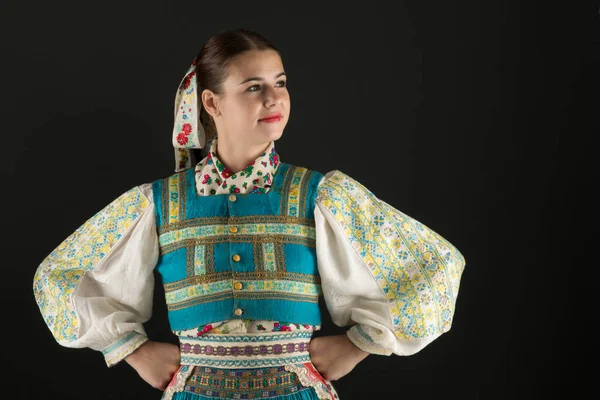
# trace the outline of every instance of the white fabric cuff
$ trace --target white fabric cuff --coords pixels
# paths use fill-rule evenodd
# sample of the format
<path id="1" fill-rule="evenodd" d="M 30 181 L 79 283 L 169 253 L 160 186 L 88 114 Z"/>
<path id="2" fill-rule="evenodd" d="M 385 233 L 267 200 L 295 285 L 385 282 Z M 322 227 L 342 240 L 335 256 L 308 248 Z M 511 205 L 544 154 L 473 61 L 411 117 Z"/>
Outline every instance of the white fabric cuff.
<path id="1" fill-rule="evenodd" d="M 132 353 L 149 339 L 148 337 L 135 331 L 133 331 L 124 335 L 113 343 L 102 350 L 102 354 L 104 355 L 107 366 L 111 367 L 115 365 Z"/>
<path id="2" fill-rule="evenodd" d="M 354 324 L 346 333 L 349 339 L 355 346 L 364 351 L 373 354 L 384 355 L 388 356 L 392 354 L 392 350 L 386 348 L 374 342 L 372 338 L 362 329 L 360 324 Z"/>

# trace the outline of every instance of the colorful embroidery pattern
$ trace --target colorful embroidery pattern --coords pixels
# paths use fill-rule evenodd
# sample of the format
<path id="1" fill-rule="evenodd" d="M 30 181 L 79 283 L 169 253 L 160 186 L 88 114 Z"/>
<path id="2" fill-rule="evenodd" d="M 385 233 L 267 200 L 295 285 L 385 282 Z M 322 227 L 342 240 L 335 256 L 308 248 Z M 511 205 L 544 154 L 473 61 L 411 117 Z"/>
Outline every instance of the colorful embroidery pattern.
<path id="1" fill-rule="evenodd" d="M 194 376 L 186 373 L 179 374 L 169 386 L 168 393 L 182 392 L 223 397 L 229 395 L 224 392 L 215 393 L 220 388 L 229 388 L 234 398 L 250 398 L 259 392 L 264 396 L 275 395 L 264 386 L 269 381 L 269 388 L 281 390 L 289 379 L 297 380 L 300 385 L 293 392 L 313 387 L 318 398 L 335 400 L 339 398 L 331 383 L 322 377 L 311 362 L 308 350 L 312 332 L 291 332 L 289 333 L 237 334 L 224 335 L 218 334 L 206 334 L 196 337 L 180 337 L 181 362 L 188 368 L 194 368 Z M 269 371 L 278 373 L 285 370 L 291 373 L 288 378 L 269 379 Z M 262 386 L 257 382 L 246 382 L 245 378 L 263 376 Z M 204 386 L 202 391 L 198 390 L 198 382 L 215 385 L 208 389 Z M 198 376 L 207 371 L 210 376 L 205 379 Z M 262 389 L 261 391 L 252 392 L 256 389 Z"/>
<path id="2" fill-rule="evenodd" d="M 235 272 L 236 280 L 241 282 L 245 281 L 262 280 L 278 280 L 300 282 L 315 284 L 320 284 L 321 280 L 319 275 L 306 274 L 284 271 L 265 272 L 263 271 L 251 271 L 247 272 Z M 204 275 L 187 277 L 183 279 L 163 284 L 165 291 L 169 292 L 181 289 L 186 288 L 190 285 L 202 285 L 206 283 L 211 283 L 233 279 L 232 271 L 222 271 L 220 272 L 209 272 Z"/>
<path id="3" fill-rule="evenodd" d="M 275 252 L 274 248 L 274 244 L 268 242 L 262 244 L 263 256 L 263 263 L 265 271 L 276 271 Z"/>
<path id="4" fill-rule="evenodd" d="M 195 240 L 200 242 L 206 240 L 207 243 L 214 242 L 219 236 L 228 241 L 231 236 L 241 237 L 242 236 L 255 236 L 259 239 L 264 240 L 264 235 L 278 235 L 290 238 L 307 239 L 314 244 L 316 237 L 315 228 L 311 226 L 306 226 L 297 224 L 281 223 L 274 223 L 268 224 L 258 223 L 251 223 L 235 224 L 235 219 L 230 217 L 230 224 L 190 226 L 160 234 L 159 239 L 160 246 L 165 247 L 180 241 L 189 240 Z M 228 229 L 228 225 L 235 226 L 238 232 L 233 235 Z M 164 255 L 167 249 L 162 248 L 161 251 Z"/>
<path id="5" fill-rule="evenodd" d="M 308 181 L 308 170 L 304 168 L 292 166 L 293 170 L 287 174 L 286 179 L 290 179 L 290 182 L 286 182 L 285 187 L 289 186 L 290 190 L 287 199 L 282 200 L 282 209 L 286 215 L 295 216 L 293 217 L 302 216 L 300 214 L 304 207 L 304 203 L 301 204 L 301 198 L 306 196 L 300 196 L 301 192 L 300 187 L 303 183 Z"/>
<path id="6" fill-rule="evenodd" d="M 304 387 L 300 382 L 296 374 L 288 371 L 282 366 L 275 367 L 257 368 L 245 370 L 212 368 L 208 367 L 195 367 L 185 386 L 184 393 L 188 393 L 213 398 L 236 399 L 265 399 L 296 394 L 305 391 L 312 391 L 311 387 Z"/>
<path id="7" fill-rule="evenodd" d="M 204 302 L 208 302 L 220 297 L 219 294 L 226 297 L 229 296 L 233 289 L 233 285 L 231 279 L 221 281 L 188 286 L 180 289 L 165 292 L 165 297 L 168 308 L 173 310 L 183 308 L 189 305 L 189 302 L 195 299 L 199 301 L 201 297 Z M 194 302 L 194 304 L 199 304 L 198 302 Z"/>
<path id="8" fill-rule="evenodd" d="M 37 269 L 34 279 L 34 295 L 46 323 L 58 342 L 69 342 L 77 340 L 79 321 L 70 299 L 85 271 L 96 268 L 150 203 L 140 190 L 136 187 L 123 194 L 88 220 L 59 245 L 55 250 L 50 253 Z M 66 298 L 70 301 L 59 300 Z"/>
<path id="9" fill-rule="evenodd" d="M 424 226 L 417 227 L 414 220 L 375 197 L 372 193 L 358 182 L 339 171 L 336 171 L 318 187 L 317 202 L 323 205 L 338 222 L 351 242 L 354 248 L 369 268 L 387 299 L 397 337 L 402 339 L 421 338 L 432 336 L 446 331 L 450 328 L 455 301 L 455 290 L 458 286 L 458 279 L 464 267 L 464 259 L 456 249 Z"/>
<path id="10" fill-rule="evenodd" d="M 248 298 L 300 299 L 310 302 L 318 302 L 318 297 L 321 293 L 321 288 L 320 284 L 316 284 L 290 281 L 270 280 L 237 280 L 243 285 L 241 289 L 236 291 L 239 297 Z M 227 297 L 233 290 L 233 286 L 231 278 L 223 281 L 195 284 L 171 291 L 165 289 L 165 296 L 167 305 L 170 310 L 180 309 L 195 304 L 200 304 L 212 301 L 223 296 Z"/>
<path id="11" fill-rule="evenodd" d="M 233 359 L 220 359 L 212 357 L 201 357 L 193 355 L 181 355 L 181 363 L 188 365 L 197 365 L 217 367 L 228 368 L 254 368 L 268 366 L 279 366 L 289 364 L 301 363 L 310 361 L 310 357 L 308 353 L 297 355 L 291 355 L 284 358 L 282 357 L 278 357 L 274 359 L 268 358 L 260 358 L 255 356 L 246 358 Z"/>
<path id="12" fill-rule="evenodd" d="M 443 262 L 446 267 L 451 287 L 450 293 L 454 294 L 458 293 L 460 281 L 466 262 L 462 254 L 451 244 L 441 236 L 423 224 L 402 214 L 396 212 L 392 212 L 393 208 L 389 204 L 382 202 L 383 206 L 398 224 L 405 222 L 406 218 L 412 223 L 405 228 L 412 233 L 406 237 L 412 242 L 417 254 L 426 264 L 425 270 L 434 270 L 438 268 L 436 262 Z M 456 300 L 453 295 L 452 304 Z"/>
<path id="13" fill-rule="evenodd" d="M 195 246 L 194 270 L 194 275 L 199 276 L 204 275 L 206 272 L 205 259 L 205 252 L 206 246 L 202 245 Z"/>
<path id="14" fill-rule="evenodd" d="M 158 233 L 161 234 L 193 226 L 219 226 L 247 224 L 296 224 L 307 227 L 314 227 L 314 219 L 304 218 L 300 218 L 278 215 L 248 215 L 244 216 L 225 216 L 203 217 L 189 219 L 174 223 L 158 226 Z"/>
<path id="15" fill-rule="evenodd" d="M 214 347 L 209 345 L 205 346 L 196 345 L 193 347 L 188 343 L 182 344 L 180 349 L 183 354 L 193 353 L 193 354 L 241 357 L 242 356 L 251 356 L 267 354 L 281 354 L 286 353 L 290 354 L 296 352 L 302 352 L 308 349 L 308 343 L 304 343 L 296 344 L 292 343 L 280 345 L 265 345 L 253 346 L 249 345 L 241 347 L 237 346 L 226 347 L 224 346 Z"/>
<path id="16" fill-rule="evenodd" d="M 240 346 L 217 346 L 207 345 L 205 346 L 197 344 L 193 345 L 182 341 L 180 348 L 182 354 L 208 355 L 220 356 L 240 357 L 245 356 L 249 357 L 251 356 L 289 354 L 307 352 L 309 347 L 309 342 L 295 343 L 287 343 L 270 345 L 258 345 L 254 346 L 250 345 Z"/>
<path id="17" fill-rule="evenodd" d="M 169 223 L 175 223 L 180 220 L 179 215 L 179 192 L 180 194 L 179 180 L 177 176 L 171 176 L 169 179 L 169 198 L 170 200 L 168 204 L 169 206 L 168 219 Z"/>

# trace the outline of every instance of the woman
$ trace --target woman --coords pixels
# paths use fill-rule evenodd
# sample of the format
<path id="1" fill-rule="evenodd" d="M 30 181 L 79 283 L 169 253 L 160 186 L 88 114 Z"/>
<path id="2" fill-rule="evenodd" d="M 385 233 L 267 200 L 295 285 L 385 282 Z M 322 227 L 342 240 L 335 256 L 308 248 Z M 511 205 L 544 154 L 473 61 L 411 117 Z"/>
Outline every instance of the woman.
<path id="1" fill-rule="evenodd" d="M 44 319 L 59 344 L 69 347 L 88 347 L 102 352 L 109 367 L 125 359 L 153 387 L 164 390 L 163 399 L 269 398 L 288 399 L 333 399 L 338 397 L 330 382 L 347 374 L 369 354 L 412 355 L 450 329 L 460 278 L 466 261 L 455 247 L 427 227 L 390 206 L 352 178 L 337 170 L 325 174 L 281 162 L 273 144 L 282 136 L 290 114 L 290 99 L 279 51 L 260 34 L 242 29 L 218 34 L 207 41 L 182 80 L 176 96 L 173 141 L 176 157 L 176 174 L 130 189 L 82 225 L 41 263 L 34 278 L 34 293 Z M 151 317 L 154 268 L 163 280 L 170 327 L 179 338 L 180 346 L 148 340 L 142 325 Z M 322 294 L 333 322 L 340 326 L 352 325 L 345 334 L 311 339 L 312 333 L 320 328 L 319 298 Z M 193 149 L 208 149 L 206 156 L 196 164 Z"/>

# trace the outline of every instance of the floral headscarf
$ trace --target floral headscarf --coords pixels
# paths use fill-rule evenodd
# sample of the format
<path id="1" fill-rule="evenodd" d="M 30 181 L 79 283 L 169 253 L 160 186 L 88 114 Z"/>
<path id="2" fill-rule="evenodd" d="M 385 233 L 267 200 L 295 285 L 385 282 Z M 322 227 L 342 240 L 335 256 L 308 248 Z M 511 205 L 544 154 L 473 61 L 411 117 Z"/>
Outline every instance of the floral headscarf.
<path id="1" fill-rule="evenodd" d="M 197 87 L 196 70 L 196 57 L 192 63 L 179 85 L 175 98 L 174 121 L 174 125 L 172 137 L 172 143 L 175 150 L 175 172 L 179 172 L 183 170 L 191 167 L 191 154 L 190 149 L 200 149 L 205 147 L 206 143 L 206 133 L 200 121 L 200 115 L 202 103 L 199 99 Z"/>

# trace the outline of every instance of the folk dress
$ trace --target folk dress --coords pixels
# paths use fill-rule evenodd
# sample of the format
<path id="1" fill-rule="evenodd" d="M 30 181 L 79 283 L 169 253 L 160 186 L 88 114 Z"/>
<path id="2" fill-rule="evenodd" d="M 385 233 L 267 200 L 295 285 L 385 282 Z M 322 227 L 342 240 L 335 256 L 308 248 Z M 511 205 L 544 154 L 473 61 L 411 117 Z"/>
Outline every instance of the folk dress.
<path id="1" fill-rule="evenodd" d="M 219 278 L 219 294 L 203 293 L 203 299 L 234 298 L 236 290 L 266 301 L 266 308 L 277 299 L 293 302 L 316 303 L 322 295 L 330 317 L 336 325 L 349 327 L 346 333 L 352 343 L 366 352 L 382 355 L 412 355 L 450 329 L 465 259 L 453 245 L 431 229 L 378 198 L 363 185 L 337 169 L 324 174 L 281 162 L 273 141 L 260 156 L 241 171 L 231 172 L 218 158 L 218 140 L 214 139 L 205 158 L 186 173 L 197 196 L 228 195 L 233 202 L 239 196 L 266 195 L 293 170 L 298 179 L 297 186 L 290 177 L 287 207 L 292 211 L 295 204 L 309 208 L 301 242 L 312 251 L 316 267 L 314 275 L 281 271 L 294 259 L 283 250 L 291 234 L 282 233 L 280 242 L 261 242 L 261 229 L 269 228 L 269 223 L 261 224 L 251 247 L 256 271 L 248 272 L 253 279 L 237 281 Z M 148 340 L 143 324 L 151 318 L 155 268 L 168 248 L 158 220 L 156 182 L 139 185 L 124 193 L 88 220 L 43 260 L 34 276 L 34 295 L 45 322 L 58 344 L 73 348 L 89 348 L 101 351 L 109 368 L 117 364 Z M 274 306 L 273 310 L 249 314 L 273 316 L 265 319 L 248 318 L 241 308 L 232 309 L 232 318 L 216 318 L 195 326 L 171 325 L 172 331 L 179 338 L 182 362 L 162 398 L 167 399 L 338 399 L 333 385 L 319 374 L 309 358 L 308 343 L 313 332 L 320 329 L 320 318 L 311 307 L 290 313 Z M 184 267 L 195 274 L 194 286 L 182 286 L 188 277 L 165 284 L 166 300 L 174 313 L 184 307 L 174 304 L 198 304 L 198 290 L 215 290 L 208 278 L 218 266 L 218 258 L 208 249 L 200 254 L 195 246 Z M 304 203 L 295 197 L 309 175 L 315 188 L 312 200 Z M 235 253 L 232 263 L 244 261 Z M 277 239 L 277 231 L 264 232 Z M 280 319 L 284 314 L 298 320 Z M 167 215 L 169 205 L 161 204 Z"/>

